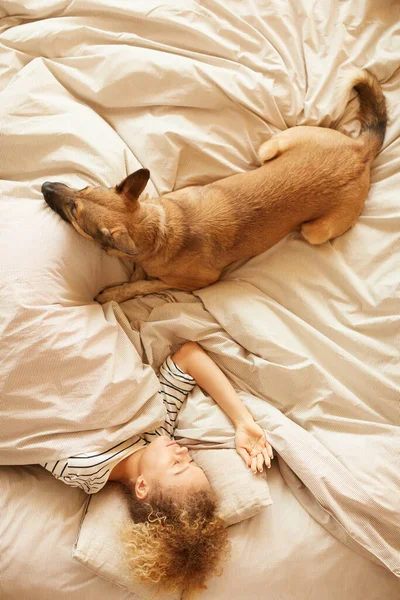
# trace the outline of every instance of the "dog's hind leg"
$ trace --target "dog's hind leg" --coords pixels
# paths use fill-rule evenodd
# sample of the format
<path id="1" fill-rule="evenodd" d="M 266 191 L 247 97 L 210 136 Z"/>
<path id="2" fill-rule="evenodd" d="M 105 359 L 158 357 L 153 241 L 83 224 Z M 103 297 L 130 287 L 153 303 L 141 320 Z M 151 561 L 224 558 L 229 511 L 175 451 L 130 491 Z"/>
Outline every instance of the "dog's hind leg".
<path id="1" fill-rule="evenodd" d="M 330 213 L 330 214 L 316 219 L 312 221 L 306 222 L 301 225 L 301 234 L 311 245 L 320 245 L 345 233 L 355 222 L 358 215 L 341 215 L 337 213 Z"/>
<path id="2" fill-rule="evenodd" d="M 352 184 L 335 199 L 335 206 L 331 208 L 330 212 L 318 218 L 311 221 L 305 222 L 301 225 L 301 232 L 303 236 L 310 244 L 317 245 L 322 244 L 329 240 L 340 236 L 353 226 L 362 212 L 369 189 L 369 172 L 362 177 L 352 182 Z"/>
<path id="3" fill-rule="evenodd" d="M 290 142 L 285 132 L 280 132 L 282 133 L 277 134 L 272 137 L 267 141 L 262 144 L 259 150 L 259 157 L 262 164 L 278 156 L 290 147 Z"/>

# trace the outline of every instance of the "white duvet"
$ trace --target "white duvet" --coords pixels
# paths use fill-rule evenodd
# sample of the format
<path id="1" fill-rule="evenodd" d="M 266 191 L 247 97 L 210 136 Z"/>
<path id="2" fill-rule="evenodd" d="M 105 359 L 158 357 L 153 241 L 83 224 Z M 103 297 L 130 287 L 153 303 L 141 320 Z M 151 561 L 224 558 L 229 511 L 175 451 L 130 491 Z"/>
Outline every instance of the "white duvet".
<path id="1" fill-rule="evenodd" d="M 391 0 L 364 2 L 307 1 L 229 2 L 86 0 L 3 0 L 0 9 L 0 246 L 1 419 L 0 460 L 1 464 L 28 464 L 74 452 L 98 448 L 161 418 L 153 370 L 177 344 L 187 339 L 198 339 L 243 393 L 278 451 L 285 481 L 307 511 L 339 539 L 399 575 L 400 455 L 399 358 L 400 254 L 400 47 L 399 4 Z M 173 292 L 128 302 L 122 307 L 132 324 L 132 333 L 116 305 L 101 307 L 91 300 L 102 287 L 128 278 L 131 266 L 113 260 L 78 235 L 45 206 L 39 189 L 44 180 L 59 180 L 79 188 L 94 182 L 111 186 L 140 165 L 151 169 L 149 192 L 159 194 L 194 183 L 201 184 L 257 166 L 257 149 L 273 132 L 298 124 L 332 126 L 344 111 L 335 93 L 339 78 L 350 63 L 370 70 L 382 81 L 390 119 L 382 151 L 373 163 L 371 191 L 360 219 L 346 235 L 315 249 L 294 233 L 265 254 L 228 269 L 220 282 L 193 295 Z M 186 406 L 179 433 L 194 442 L 231 444 L 229 424 L 205 401 Z"/>

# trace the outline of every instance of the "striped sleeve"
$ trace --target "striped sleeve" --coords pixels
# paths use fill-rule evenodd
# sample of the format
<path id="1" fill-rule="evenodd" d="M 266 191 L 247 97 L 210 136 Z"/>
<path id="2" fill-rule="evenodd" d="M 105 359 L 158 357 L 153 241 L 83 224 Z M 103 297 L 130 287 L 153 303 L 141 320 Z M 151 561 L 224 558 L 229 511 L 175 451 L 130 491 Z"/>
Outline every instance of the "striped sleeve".
<path id="1" fill-rule="evenodd" d="M 168 357 L 161 367 L 159 375 L 160 388 L 159 393 L 165 405 L 167 417 L 162 426 L 152 432 L 147 432 L 142 436 L 146 441 L 151 442 L 156 436 L 165 435 L 173 436 L 177 423 L 179 412 L 188 395 L 196 385 L 194 378 L 182 371 L 174 362 L 171 357 Z"/>
<path id="2" fill-rule="evenodd" d="M 177 422 L 178 414 L 188 395 L 196 385 L 195 380 L 189 375 L 184 373 L 169 356 L 161 367 L 159 375 L 160 388 L 159 393 L 164 403 L 167 416 L 164 423 L 156 430 L 135 436 L 101 452 L 95 452 L 77 455 L 64 459 L 42 464 L 56 478 L 71 486 L 80 488 L 88 494 L 92 494 L 101 490 L 107 482 L 111 472 L 116 464 L 131 454 L 144 447 L 158 436 L 166 434 L 173 437 Z"/>
<path id="3" fill-rule="evenodd" d="M 79 487 L 88 494 L 96 493 L 102 489 L 107 482 L 113 468 L 122 460 L 131 454 L 144 447 L 148 443 L 140 436 L 135 436 L 110 448 L 102 452 L 95 452 L 77 455 L 71 457 L 67 459 L 44 463 L 42 466 L 52 473 L 54 477 L 73 487 Z"/>

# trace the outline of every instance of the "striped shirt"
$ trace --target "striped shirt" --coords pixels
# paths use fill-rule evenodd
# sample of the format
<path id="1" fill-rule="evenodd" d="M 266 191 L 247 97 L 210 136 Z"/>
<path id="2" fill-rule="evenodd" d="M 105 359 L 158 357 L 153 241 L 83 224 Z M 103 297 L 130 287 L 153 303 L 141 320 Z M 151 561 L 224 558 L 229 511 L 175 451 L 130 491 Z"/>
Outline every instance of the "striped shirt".
<path id="1" fill-rule="evenodd" d="M 195 381 L 190 375 L 186 374 L 168 357 L 161 367 L 158 375 L 160 384 L 159 393 L 165 405 L 167 416 L 163 424 L 157 429 L 153 431 L 134 436 L 101 452 L 91 452 L 72 456 L 68 458 L 41 464 L 57 478 L 70 486 L 79 487 L 87 493 L 92 494 L 102 489 L 107 482 L 112 470 L 119 462 L 135 452 L 143 448 L 158 436 L 163 435 L 169 435 L 172 439 L 176 427 L 179 411 L 188 395 L 196 385 Z"/>

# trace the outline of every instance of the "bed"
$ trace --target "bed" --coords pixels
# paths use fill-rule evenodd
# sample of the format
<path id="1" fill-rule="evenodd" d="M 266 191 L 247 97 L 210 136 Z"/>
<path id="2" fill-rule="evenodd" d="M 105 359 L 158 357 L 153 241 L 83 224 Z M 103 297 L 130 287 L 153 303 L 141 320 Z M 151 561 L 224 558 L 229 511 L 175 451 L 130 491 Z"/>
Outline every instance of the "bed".
<path id="1" fill-rule="evenodd" d="M 400 6 L 397 1 L 271 0 L 140 1 L 104 0 L 3 0 L 0 9 L 0 292 L 1 296 L 0 453 L 0 597 L 5 600 L 139 600 L 155 596 L 148 589 L 129 583 L 113 562 L 105 543 L 99 543 L 96 562 L 83 555 L 82 528 L 93 522 L 93 503 L 81 490 L 63 485 L 38 465 L 44 456 L 73 448 L 78 436 L 91 449 L 114 440 L 122 428 L 127 435 L 157 416 L 155 371 L 168 354 L 188 339 L 199 342 L 226 373 L 267 433 L 278 457 L 267 476 L 272 503 L 228 529 L 233 551 L 222 575 L 211 580 L 200 599 L 343 600 L 396 600 L 400 593 L 400 326 L 400 206 Z M 345 109 L 337 93 L 339 82 L 351 64 L 371 70 L 382 83 L 390 119 L 383 147 L 372 166 L 371 189 L 363 213 L 351 231 L 319 248 L 309 246 L 296 231 L 262 255 L 228 268 L 218 283 L 191 294 L 174 290 L 103 307 L 92 300 L 101 288 L 128 279 L 133 266 L 107 255 L 77 234 L 45 205 L 39 189 L 45 180 L 59 180 L 77 188 L 90 184 L 114 185 L 140 165 L 151 170 L 148 193 L 159 194 L 193 184 L 202 184 L 258 166 L 258 146 L 276 132 L 295 125 L 341 126 L 352 132 L 356 98 Z M 205 395 L 184 407 L 177 434 L 195 449 L 232 448 L 232 429 Z"/>

